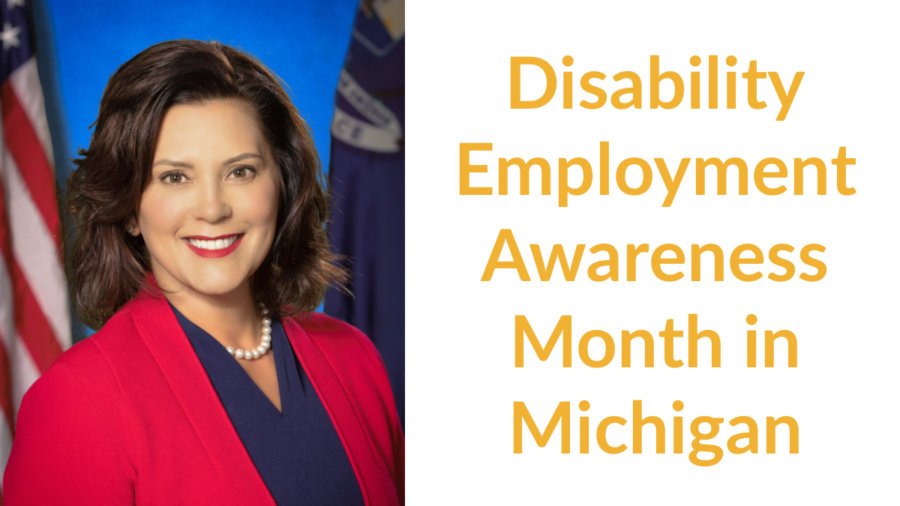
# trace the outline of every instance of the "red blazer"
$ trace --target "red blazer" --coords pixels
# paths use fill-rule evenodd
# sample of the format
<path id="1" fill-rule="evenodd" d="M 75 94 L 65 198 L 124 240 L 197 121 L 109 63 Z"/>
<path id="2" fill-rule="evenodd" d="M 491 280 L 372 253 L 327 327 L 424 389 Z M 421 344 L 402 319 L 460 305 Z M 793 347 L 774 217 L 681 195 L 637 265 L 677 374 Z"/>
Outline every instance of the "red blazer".
<path id="1" fill-rule="evenodd" d="M 112 317 L 96 334 L 70 348 L 29 390 L 21 403 L 14 442 L 3 480 L 3 501 L 8 505 L 79 504 L 102 505 L 136 504 L 247 505 L 275 504 L 234 429 L 201 364 L 164 297 L 144 290 Z M 403 438 L 389 383 L 379 355 L 367 337 L 352 326 L 319 313 L 299 317 L 283 317 L 283 326 L 297 356 L 333 422 L 368 505 L 395 505 L 403 502 Z"/>

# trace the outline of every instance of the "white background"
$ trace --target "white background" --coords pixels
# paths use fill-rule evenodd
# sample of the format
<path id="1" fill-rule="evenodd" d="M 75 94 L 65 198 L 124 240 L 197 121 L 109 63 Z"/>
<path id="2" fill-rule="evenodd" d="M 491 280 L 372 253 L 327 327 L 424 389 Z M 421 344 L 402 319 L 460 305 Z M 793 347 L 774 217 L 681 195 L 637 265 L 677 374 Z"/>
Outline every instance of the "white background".
<path id="1" fill-rule="evenodd" d="M 407 2 L 407 479 L 409 504 L 819 504 L 897 504 L 898 400 L 897 260 L 898 104 L 895 16 L 869 3 L 786 5 L 782 2 L 756 2 L 730 7 L 721 2 Z M 671 208 L 662 208 L 658 189 L 642 197 L 607 196 L 573 197 L 570 208 L 558 209 L 554 197 L 464 197 L 459 195 L 459 142 L 494 142 L 495 156 L 596 157 L 598 142 L 611 141 L 613 163 L 624 158 L 740 156 L 752 164 L 766 156 L 833 158 L 842 144 L 858 162 L 847 174 L 856 196 L 838 197 L 831 178 L 828 195 L 761 197 L 751 188 L 751 196 L 694 196 L 691 178 Z M 777 242 L 825 244 L 828 273 L 822 282 L 660 282 L 645 268 L 640 282 L 560 281 L 523 283 L 511 272 L 498 272 L 489 284 L 479 280 L 500 228 L 512 228 L 527 260 L 528 244 L 631 243 L 721 244 L 724 249 L 749 241 L 765 249 Z M 760 94 L 771 106 L 760 111 L 747 108 L 743 81 L 738 82 L 738 111 L 650 110 L 562 110 L 560 97 L 541 110 L 509 110 L 509 56 L 539 56 L 560 69 L 563 55 L 575 57 L 574 72 L 631 70 L 647 78 L 650 54 L 660 54 L 662 66 L 688 76 L 690 55 L 736 55 L 740 71 L 754 58 L 762 71 L 778 71 L 787 85 L 796 70 L 806 73 L 786 121 L 776 122 L 778 100 L 765 80 Z M 696 416 L 793 416 L 800 424 L 800 454 L 726 455 L 717 466 L 702 468 L 689 463 L 687 453 L 655 455 L 648 428 L 644 455 L 606 455 L 592 442 L 590 455 L 560 455 L 558 435 L 540 449 L 525 434 L 525 454 L 513 455 L 513 400 L 523 400 L 541 425 L 559 401 L 577 401 L 590 400 L 593 423 L 610 414 L 630 418 L 632 399 L 643 399 L 645 415 L 662 416 L 671 431 L 672 401 L 684 400 L 685 425 Z M 723 337 L 723 368 L 672 369 L 654 368 L 567 369 L 526 356 L 528 368 L 513 368 L 513 315 L 526 314 L 543 337 L 561 314 L 573 314 L 575 334 L 591 329 L 661 328 L 668 317 L 683 327 L 690 312 Z M 799 338 L 799 368 L 744 369 L 744 316 L 757 313 L 762 328 L 790 328 Z M 730 434 L 725 424 L 719 444 Z M 617 89 L 609 77 L 603 86 Z"/>

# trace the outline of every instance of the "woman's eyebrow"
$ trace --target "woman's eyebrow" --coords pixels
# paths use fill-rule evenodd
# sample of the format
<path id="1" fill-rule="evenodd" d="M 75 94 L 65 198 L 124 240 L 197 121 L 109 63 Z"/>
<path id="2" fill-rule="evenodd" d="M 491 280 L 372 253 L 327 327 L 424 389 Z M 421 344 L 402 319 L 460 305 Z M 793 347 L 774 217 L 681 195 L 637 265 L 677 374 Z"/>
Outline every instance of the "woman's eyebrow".
<path id="1" fill-rule="evenodd" d="M 251 152 L 247 152 L 228 159 L 224 162 L 224 166 L 230 164 L 249 158 L 257 158 L 263 161 L 263 157 L 259 154 Z"/>
<path id="2" fill-rule="evenodd" d="M 168 159 L 163 159 L 157 161 L 153 163 L 152 167 L 155 167 L 159 165 L 170 165 L 175 167 L 188 168 L 193 168 L 193 165 L 185 162 L 166 160 Z"/>
<path id="3" fill-rule="evenodd" d="M 256 158 L 263 160 L 262 155 L 256 153 L 248 152 L 230 158 L 224 161 L 222 165 L 227 165 L 249 158 Z M 193 165 L 189 163 L 185 162 L 162 159 L 154 162 L 152 167 L 156 167 L 158 165 L 168 165 L 181 168 L 187 168 L 192 169 Z"/>

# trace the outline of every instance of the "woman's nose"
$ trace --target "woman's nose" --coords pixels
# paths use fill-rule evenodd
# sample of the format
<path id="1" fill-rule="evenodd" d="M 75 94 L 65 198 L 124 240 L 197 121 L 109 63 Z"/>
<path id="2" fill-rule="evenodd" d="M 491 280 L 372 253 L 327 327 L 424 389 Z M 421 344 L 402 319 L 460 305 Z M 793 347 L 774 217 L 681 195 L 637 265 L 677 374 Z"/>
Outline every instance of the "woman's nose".
<path id="1" fill-rule="evenodd" d="M 209 181 L 199 186 L 199 191 L 195 208 L 195 213 L 197 218 L 210 222 L 219 222 L 231 216 L 231 208 L 228 202 L 227 195 L 221 186 L 218 181 Z"/>

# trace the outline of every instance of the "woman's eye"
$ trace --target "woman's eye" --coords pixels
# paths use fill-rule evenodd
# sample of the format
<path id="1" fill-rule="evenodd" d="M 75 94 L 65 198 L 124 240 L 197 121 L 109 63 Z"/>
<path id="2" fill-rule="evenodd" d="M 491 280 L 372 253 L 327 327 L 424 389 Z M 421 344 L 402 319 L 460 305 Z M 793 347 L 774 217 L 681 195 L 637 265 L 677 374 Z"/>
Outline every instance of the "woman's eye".
<path id="1" fill-rule="evenodd" d="M 231 174 L 235 177 L 239 179 L 250 179 L 254 177 L 257 171 L 254 167 L 248 166 L 240 166 L 232 170 Z"/>
<path id="2" fill-rule="evenodd" d="M 160 179 L 163 183 L 172 184 L 181 184 L 185 178 L 184 174 L 177 172 L 171 172 L 165 174 L 160 177 Z"/>

